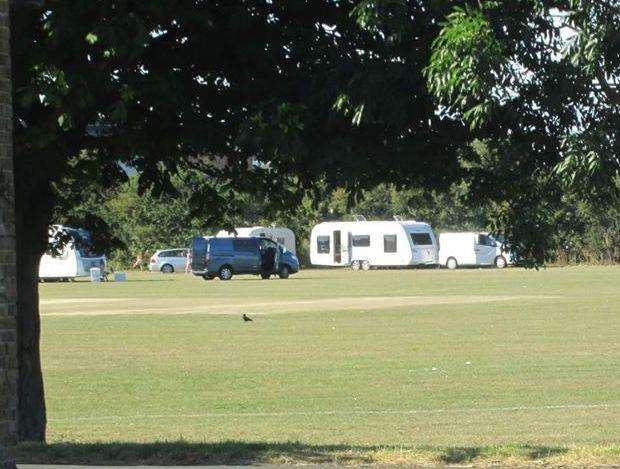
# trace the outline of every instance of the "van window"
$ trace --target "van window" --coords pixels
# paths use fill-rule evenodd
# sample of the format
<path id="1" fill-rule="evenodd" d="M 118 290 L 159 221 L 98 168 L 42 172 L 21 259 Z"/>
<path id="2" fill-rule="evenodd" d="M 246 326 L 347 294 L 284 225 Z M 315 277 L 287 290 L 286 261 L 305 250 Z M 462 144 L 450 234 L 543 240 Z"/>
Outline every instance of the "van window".
<path id="1" fill-rule="evenodd" d="M 172 251 L 163 251 L 159 253 L 158 257 L 164 258 L 175 257 L 172 255 Z"/>
<path id="2" fill-rule="evenodd" d="M 352 245 L 355 247 L 369 247 L 370 245 L 370 236 L 368 235 L 353 235 L 352 238 Z"/>
<path id="3" fill-rule="evenodd" d="M 433 243 L 429 233 L 411 233 L 410 235 L 414 245 L 432 245 Z"/>
<path id="4" fill-rule="evenodd" d="M 387 253 L 396 253 L 397 251 L 397 235 L 384 235 L 384 252 Z"/>
<path id="5" fill-rule="evenodd" d="M 317 236 L 317 252 L 320 253 L 330 253 L 330 237 L 328 236 Z"/>
<path id="6" fill-rule="evenodd" d="M 489 246 L 494 247 L 495 245 L 494 240 L 493 242 L 492 238 L 487 235 L 482 234 L 478 234 L 478 244 L 481 245 Z"/>
<path id="7" fill-rule="evenodd" d="M 253 253 L 256 251 L 256 244 L 251 239 L 235 238 L 233 241 L 234 250 L 238 252 Z"/>

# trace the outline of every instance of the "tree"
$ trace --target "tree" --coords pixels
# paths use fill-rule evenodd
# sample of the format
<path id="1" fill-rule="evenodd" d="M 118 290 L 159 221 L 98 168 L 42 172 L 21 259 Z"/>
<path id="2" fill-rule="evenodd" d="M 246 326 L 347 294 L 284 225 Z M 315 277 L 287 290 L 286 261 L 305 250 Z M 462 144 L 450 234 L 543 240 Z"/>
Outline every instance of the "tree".
<path id="1" fill-rule="evenodd" d="M 359 26 L 354 13 L 360 13 L 355 3 L 327 0 L 274 2 L 270 1 L 220 0 L 183 2 L 178 0 L 83 2 L 45 0 L 39 3 L 15 4 L 12 13 L 14 26 L 13 55 L 14 76 L 19 338 L 19 431 L 21 440 L 44 440 L 45 412 L 40 363 L 37 275 L 39 258 L 46 245 L 47 227 L 60 200 L 67 204 L 90 181 L 98 181 L 105 189 L 127 181 L 123 166 L 137 170 L 139 193 L 149 188 L 155 196 L 175 190 L 171 178 L 181 170 L 193 169 L 205 174 L 205 179 L 196 183 L 188 203 L 208 219 L 223 218 L 232 210 L 233 192 L 248 193 L 265 200 L 271 209 L 296 205 L 305 192 L 343 185 L 355 192 L 385 180 L 402 185 L 447 185 L 459 170 L 452 155 L 465 135 L 462 124 L 440 119 L 424 86 L 423 70 L 441 18 L 449 7 L 432 2 L 407 2 L 407 36 L 398 36 Z M 214 164 L 214 157 L 225 158 L 225 165 Z M 249 159 L 259 162 L 248 168 Z"/>
<path id="2" fill-rule="evenodd" d="M 548 259 L 556 221 L 552 214 L 561 205 L 564 195 L 571 191 L 587 197 L 596 196 L 604 203 L 617 203 L 618 190 L 615 180 L 620 173 L 620 103 L 619 97 L 620 71 L 620 7 L 616 1 L 578 1 L 549 2 L 542 0 L 522 0 L 515 2 L 466 2 L 449 13 L 433 46 L 433 52 L 426 72 L 430 89 L 437 98 L 446 119 L 461 121 L 469 125 L 474 136 L 482 140 L 489 151 L 487 159 L 471 158 L 473 189 L 478 196 L 484 195 L 498 203 L 496 218 L 498 228 L 503 228 L 533 266 Z"/>

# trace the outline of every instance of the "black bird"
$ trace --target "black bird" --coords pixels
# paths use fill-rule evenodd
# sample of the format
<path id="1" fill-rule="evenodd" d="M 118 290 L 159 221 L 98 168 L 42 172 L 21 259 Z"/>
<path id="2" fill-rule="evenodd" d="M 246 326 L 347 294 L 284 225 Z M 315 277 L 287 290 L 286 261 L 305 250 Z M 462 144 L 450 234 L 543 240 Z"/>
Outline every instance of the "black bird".
<path id="1" fill-rule="evenodd" d="M 243 320 L 246 322 L 252 322 L 253 320 L 244 313 L 242 316 Z"/>

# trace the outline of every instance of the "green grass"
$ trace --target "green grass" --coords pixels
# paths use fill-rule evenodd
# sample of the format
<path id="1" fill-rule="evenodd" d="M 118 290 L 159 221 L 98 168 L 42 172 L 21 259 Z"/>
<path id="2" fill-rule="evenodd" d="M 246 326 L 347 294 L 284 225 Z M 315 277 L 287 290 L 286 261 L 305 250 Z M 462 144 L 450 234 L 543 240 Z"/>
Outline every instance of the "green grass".
<path id="1" fill-rule="evenodd" d="M 41 284 L 42 352 L 48 410 L 48 447 L 22 446 L 18 460 L 24 462 L 120 463 L 293 462 L 396 463 L 611 464 L 620 462 L 620 267 L 573 267 L 542 270 L 424 270 L 353 272 L 346 270 L 308 270 L 286 281 L 237 276 L 232 282 L 210 281 L 183 275 L 133 274 L 126 283 Z M 239 313 L 246 312 L 256 320 L 245 324 Z"/>

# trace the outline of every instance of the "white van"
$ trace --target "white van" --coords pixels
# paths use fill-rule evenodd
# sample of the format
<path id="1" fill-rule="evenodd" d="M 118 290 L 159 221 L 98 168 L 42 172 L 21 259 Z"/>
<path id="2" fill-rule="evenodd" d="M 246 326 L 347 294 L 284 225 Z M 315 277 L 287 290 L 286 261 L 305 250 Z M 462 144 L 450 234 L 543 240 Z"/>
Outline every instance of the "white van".
<path id="1" fill-rule="evenodd" d="M 296 254 L 296 243 L 295 236 L 292 230 L 286 227 L 282 227 L 272 226 L 268 227 L 260 226 L 255 226 L 251 227 L 243 227 L 235 228 L 236 233 L 223 230 L 219 231 L 215 236 L 220 238 L 225 237 L 265 237 L 273 240 L 282 245 L 295 256 Z"/>
<path id="2" fill-rule="evenodd" d="M 403 267 L 415 265 L 432 265 L 437 263 L 437 241 L 429 224 L 413 220 L 371 221 L 360 220 L 351 222 L 337 221 L 320 223 L 312 228 L 310 243 L 310 260 L 313 265 L 324 266 L 350 266 L 355 270 L 369 270 L 372 266 L 383 267 Z"/>
<path id="3" fill-rule="evenodd" d="M 89 277 L 91 268 L 99 268 L 103 274 L 106 264 L 106 255 L 94 252 L 92 245 L 90 232 L 83 229 L 76 229 L 60 225 L 53 225 L 49 231 L 49 245 L 57 251 L 53 254 L 46 253 L 41 257 L 39 267 L 39 279 L 44 280 L 71 280 L 77 277 Z M 61 248 L 62 240 L 66 241 Z"/>
<path id="4" fill-rule="evenodd" d="M 444 232 L 439 234 L 439 264 L 450 269 L 454 269 L 460 266 L 490 266 L 494 265 L 498 268 L 503 268 L 512 263 L 512 257 L 509 251 L 502 248 L 502 244 L 487 233 L 481 232 Z"/>

